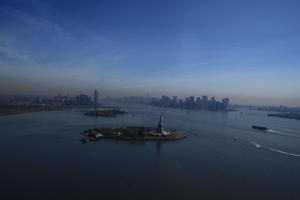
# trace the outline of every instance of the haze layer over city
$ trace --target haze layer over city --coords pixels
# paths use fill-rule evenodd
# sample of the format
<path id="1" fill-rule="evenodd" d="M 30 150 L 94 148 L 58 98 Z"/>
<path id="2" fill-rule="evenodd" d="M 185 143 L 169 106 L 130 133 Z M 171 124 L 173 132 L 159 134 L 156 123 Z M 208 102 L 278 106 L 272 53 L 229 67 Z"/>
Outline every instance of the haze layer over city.
<path id="1" fill-rule="evenodd" d="M 75 95 L 81 93 L 91 94 L 96 87 L 106 96 L 117 97 L 135 95 L 144 96 L 148 94 L 152 96 L 200 96 L 204 95 L 230 98 L 231 104 L 274 105 L 300 106 L 300 78 L 300 59 L 299 55 L 300 47 L 299 1 L 147 1 L 74 1 L 5 0 L 1 1 L 0 16 L 0 89 L 2 94 L 58 95 L 58 93 Z"/>

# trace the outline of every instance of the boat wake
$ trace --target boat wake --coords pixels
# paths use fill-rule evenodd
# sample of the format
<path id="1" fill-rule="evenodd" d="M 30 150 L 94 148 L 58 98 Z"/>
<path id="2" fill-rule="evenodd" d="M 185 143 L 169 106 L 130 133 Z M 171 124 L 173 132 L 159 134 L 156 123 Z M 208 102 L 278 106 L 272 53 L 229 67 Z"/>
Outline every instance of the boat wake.
<path id="1" fill-rule="evenodd" d="M 258 143 L 251 141 L 250 143 L 256 147 L 259 148 L 261 148 L 261 144 L 260 146 Z"/>
<path id="2" fill-rule="evenodd" d="M 256 147 L 259 148 L 274 152 L 290 156 L 296 157 L 300 157 L 300 154 L 296 154 L 287 152 L 280 150 L 269 147 L 263 146 L 253 141 L 250 141 L 250 145 L 251 144 Z"/>
<path id="3" fill-rule="evenodd" d="M 298 138 L 300 139 L 300 136 L 287 133 L 274 130 L 269 129 L 269 130 L 266 131 L 269 132 L 269 133 L 278 135 L 291 137 Z"/>

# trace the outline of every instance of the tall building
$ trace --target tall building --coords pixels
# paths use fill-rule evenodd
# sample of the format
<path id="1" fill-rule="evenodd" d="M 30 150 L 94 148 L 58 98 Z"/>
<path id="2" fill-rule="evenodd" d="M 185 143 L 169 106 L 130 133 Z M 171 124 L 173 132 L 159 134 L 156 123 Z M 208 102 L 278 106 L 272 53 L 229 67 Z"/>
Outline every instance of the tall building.
<path id="1" fill-rule="evenodd" d="M 99 103 L 99 94 L 97 90 L 95 90 L 94 93 L 94 104 L 95 108 L 97 108 Z"/>
<path id="2" fill-rule="evenodd" d="M 190 96 L 190 102 L 194 103 L 195 96 L 194 98 L 194 96 Z"/>
<path id="3" fill-rule="evenodd" d="M 178 100 L 177 96 L 173 96 L 172 101 L 173 99 L 173 102 L 177 103 L 177 98 Z"/>
<path id="4" fill-rule="evenodd" d="M 92 102 L 91 97 L 88 97 L 90 96 L 83 94 L 78 95 L 76 96 L 76 100 L 77 104 L 82 105 L 90 105 Z"/>
<path id="5" fill-rule="evenodd" d="M 222 101 L 222 108 L 225 109 L 226 109 L 229 104 L 229 98 L 223 98 Z"/>
<path id="6" fill-rule="evenodd" d="M 208 101 L 208 96 L 202 96 L 202 101 L 205 105 Z"/>
<path id="7" fill-rule="evenodd" d="M 215 98 L 216 97 L 211 97 L 211 99 L 209 109 L 214 110 L 217 108 L 217 102 Z"/>
<path id="8" fill-rule="evenodd" d="M 172 101 L 172 107 L 176 107 L 178 102 L 178 100 L 177 96 L 173 96 Z"/>
<path id="9" fill-rule="evenodd" d="M 201 105 L 202 107 L 201 102 L 201 98 L 199 97 L 196 98 L 196 104 L 195 102 L 196 106 L 196 109 L 201 109 Z"/>

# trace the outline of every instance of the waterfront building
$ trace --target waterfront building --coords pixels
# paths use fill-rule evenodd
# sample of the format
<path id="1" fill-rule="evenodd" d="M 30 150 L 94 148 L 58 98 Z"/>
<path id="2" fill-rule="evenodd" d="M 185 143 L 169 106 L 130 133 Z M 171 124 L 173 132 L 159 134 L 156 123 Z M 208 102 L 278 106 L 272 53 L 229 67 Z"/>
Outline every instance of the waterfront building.
<path id="1" fill-rule="evenodd" d="M 99 100 L 99 94 L 97 90 L 95 90 L 94 93 L 94 104 L 96 110 L 98 108 Z"/>
<path id="2" fill-rule="evenodd" d="M 229 98 L 223 98 L 222 101 L 222 108 L 225 109 L 226 109 L 229 104 Z"/>
<path id="3" fill-rule="evenodd" d="M 211 99 L 209 109 L 212 110 L 216 110 L 217 106 L 217 103 L 215 97 L 211 97 Z"/>
<path id="4" fill-rule="evenodd" d="M 207 103 L 208 101 L 208 96 L 202 96 L 202 101 L 203 103 Z"/>
<path id="5" fill-rule="evenodd" d="M 90 96 L 83 94 L 79 94 L 81 95 L 77 95 L 76 98 L 76 103 L 79 105 L 88 105 L 92 103 L 91 97 L 88 97 Z"/>
<path id="6" fill-rule="evenodd" d="M 195 97 L 194 96 L 190 96 L 190 102 L 192 102 L 193 104 Z"/>
<path id="7" fill-rule="evenodd" d="M 173 105 L 171 106 L 176 107 L 178 102 L 177 96 L 173 96 L 172 101 Z"/>

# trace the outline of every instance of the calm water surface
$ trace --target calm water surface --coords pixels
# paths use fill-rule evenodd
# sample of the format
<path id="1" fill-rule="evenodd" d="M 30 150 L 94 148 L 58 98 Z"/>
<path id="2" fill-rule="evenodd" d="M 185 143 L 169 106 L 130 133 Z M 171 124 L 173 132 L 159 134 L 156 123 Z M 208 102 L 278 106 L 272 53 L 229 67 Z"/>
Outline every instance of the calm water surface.
<path id="1" fill-rule="evenodd" d="M 30 113 L 0 117 L 0 153 L 1 157 L 0 173 L 1 199 L 144 199 L 296 199 L 300 199 L 300 121 L 266 116 L 266 112 L 243 110 L 227 113 L 203 111 L 190 111 L 175 109 L 168 109 L 136 104 L 117 104 L 128 111 L 135 113 L 135 116 L 129 115 L 113 118 L 93 118 L 84 116 L 82 110 L 72 110 Z M 178 132 L 188 135 L 187 139 L 179 141 L 159 142 L 150 141 L 146 142 L 136 142 L 105 140 L 84 144 L 80 142 L 80 132 L 91 127 L 156 126 L 160 112 L 166 110 L 164 127 L 175 128 Z M 267 132 L 251 129 L 254 124 L 270 127 L 271 131 Z"/>

